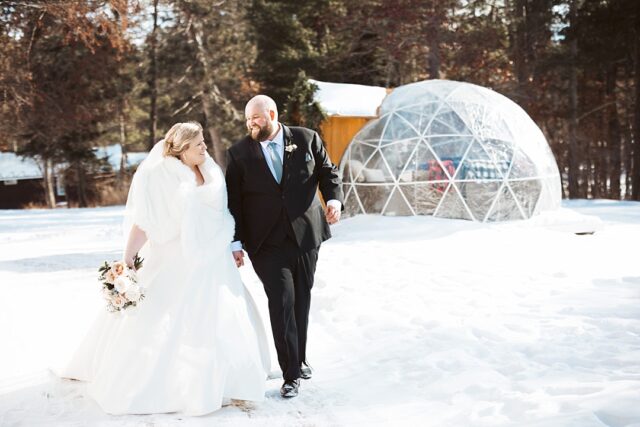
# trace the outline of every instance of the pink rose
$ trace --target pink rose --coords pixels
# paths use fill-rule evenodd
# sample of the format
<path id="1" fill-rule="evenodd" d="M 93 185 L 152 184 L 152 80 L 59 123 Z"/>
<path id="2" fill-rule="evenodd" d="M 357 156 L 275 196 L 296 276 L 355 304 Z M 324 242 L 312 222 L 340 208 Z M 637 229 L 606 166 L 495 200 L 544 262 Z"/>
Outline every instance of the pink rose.
<path id="1" fill-rule="evenodd" d="M 108 270 L 105 276 L 106 281 L 109 283 L 113 284 L 116 278 L 116 274 L 111 270 Z"/>
<path id="2" fill-rule="evenodd" d="M 111 268 L 111 271 L 117 276 L 119 276 L 123 274 L 125 270 L 126 266 L 123 262 L 119 261 L 115 261 L 117 262 L 114 262 Z"/>

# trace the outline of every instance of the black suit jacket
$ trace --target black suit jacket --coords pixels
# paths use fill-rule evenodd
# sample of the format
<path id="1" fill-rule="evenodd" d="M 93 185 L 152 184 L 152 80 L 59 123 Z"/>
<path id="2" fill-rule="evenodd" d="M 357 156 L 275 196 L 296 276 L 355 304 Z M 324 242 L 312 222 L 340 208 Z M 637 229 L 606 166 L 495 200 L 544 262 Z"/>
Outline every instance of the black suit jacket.
<path id="1" fill-rule="evenodd" d="M 295 150 L 289 152 L 285 149 L 283 164 L 283 178 L 279 185 L 268 167 L 259 143 L 247 136 L 233 145 L 227 152 L 227 162 L 226 179 L 229 209 L 235 220 L 236 226 L 234 239 L 242 242 L 249 255 L 257 253 L 265 239 L 276 224 L 283 216 L 283 210 L 290 223 L 298 245 L 303 251 L 315 248 L 331 236 L 329 226 L 325 218 L 323 208 L 317 194 L 318 187 L 325 201 L 334 199 L 343 202 L 343 195 L 341 182 L 337 168 L 331 162 L 325 150 L 321 139 L 315 131 L 301 127 L 287 127 L 282 124 L 285 147 L 296 145 Z"/>

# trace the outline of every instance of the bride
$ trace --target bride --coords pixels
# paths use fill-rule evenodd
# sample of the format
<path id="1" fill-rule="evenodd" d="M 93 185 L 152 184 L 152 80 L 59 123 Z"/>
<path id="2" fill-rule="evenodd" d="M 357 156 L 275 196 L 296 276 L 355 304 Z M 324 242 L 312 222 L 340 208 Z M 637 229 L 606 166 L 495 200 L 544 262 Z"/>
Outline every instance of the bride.
<path id="1" fill-rule="evenodd" d="M 175 124 L 162 141 L 158 142 L 134 175 L 125 212 L 125 229 L 130 231 L 123 259 L 130 267 L 138 251 L 145 261 L 138 273 L 139 284 L 146 289 L 146 297 L 134 308 L 125 310 L 123 314 L 101 313 L 61 376 L 88 382 L 87 391 L 106 412 L 113 414 L 138 414 L 180 412 L 190 415 L 201 415 L 220 409 L 223 398 L 260 401 L 264 397 L 266 377 L 270 365 L 267 338 L 254 302 L 242 282 L 230 251 L 234 230 L 233 220 L 227 208 L 226 186 L 221 170 L 207 153 L 200 124 L 192 122 Z"/>

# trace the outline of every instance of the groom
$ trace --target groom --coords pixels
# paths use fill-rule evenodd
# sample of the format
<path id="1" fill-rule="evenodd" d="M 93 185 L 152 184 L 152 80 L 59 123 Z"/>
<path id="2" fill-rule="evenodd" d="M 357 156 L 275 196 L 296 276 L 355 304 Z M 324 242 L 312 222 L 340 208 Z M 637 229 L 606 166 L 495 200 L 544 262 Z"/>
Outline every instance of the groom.
<path id="1" fill-rule="evenodd" d="M 270 320 L 279 363 L 283 373 L 284 383 L 280 390 L 283 397 L 297 397 L 300 378 L 311 379 L 311 370 L 306 362 L 307 331 L 311 292 L 320 244 L 330 237 L 329 225 L 339 221 L 342 206 L 343 194 L 337 169 L 331 162 L 317 133 L 302 127 L 288 127 L 278 122 L 278 112 L 275 102 L 269 96 L 259 95 L 250 100 L 245 107 L 246 124 L 249 134 L 228 150 L 226 177 L 229 208 L 236 222 L 235 240 L 232 245 L 233 255 L 238 267 L 244 264 L 242 246 L 247 251 L 256 273 L 262 282 L 268 299 Z M 318 187 L 328 206 L 325 211 L 317 195 Z"/>

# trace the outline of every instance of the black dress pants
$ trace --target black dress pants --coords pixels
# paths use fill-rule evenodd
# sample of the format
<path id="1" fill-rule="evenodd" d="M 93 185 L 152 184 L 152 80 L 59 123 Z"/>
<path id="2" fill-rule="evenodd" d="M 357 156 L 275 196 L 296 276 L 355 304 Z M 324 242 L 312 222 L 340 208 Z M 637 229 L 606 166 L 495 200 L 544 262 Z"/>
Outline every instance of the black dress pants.
<path id="1" fill-rule="evenodd" d="M 306 348 L 311 289 L 313 284 L 319 248 L 303 252 L 291 238 L 287 236 L 280 244 L 265 243 L 251 259 L 255 271 L 263 284 L 268 300 L 271 327 L 279 361 L 285 381 L 299 378 L 301 363 L 306 361 Z"/>

